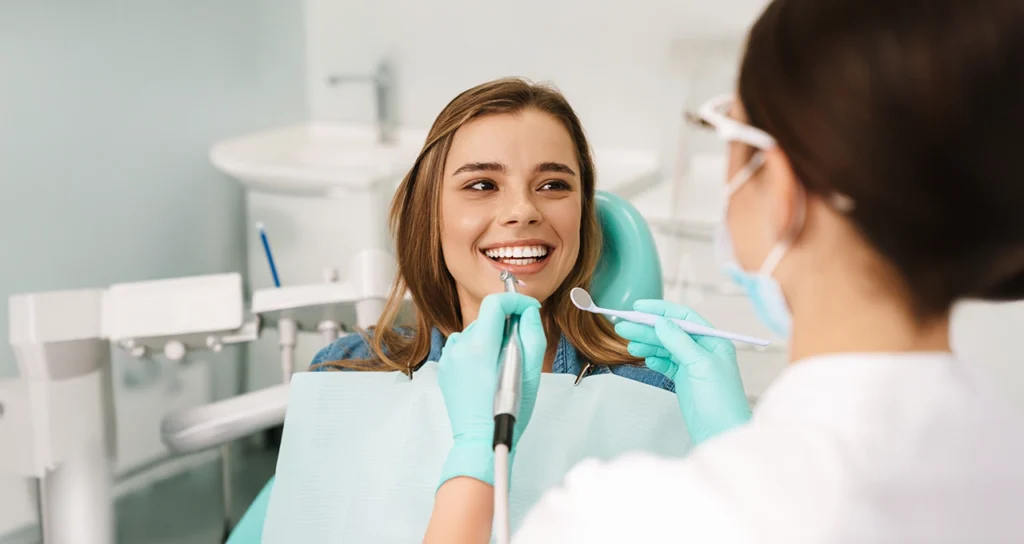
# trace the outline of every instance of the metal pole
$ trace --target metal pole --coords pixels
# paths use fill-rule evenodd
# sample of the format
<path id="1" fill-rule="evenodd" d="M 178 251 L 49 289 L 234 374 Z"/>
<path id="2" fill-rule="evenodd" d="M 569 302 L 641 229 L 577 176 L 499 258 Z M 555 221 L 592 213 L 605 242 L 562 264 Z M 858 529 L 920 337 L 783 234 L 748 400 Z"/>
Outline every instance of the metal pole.
<path id="1" fill-rule="evenodd" d="M 41 521 L 45 544 L 115 544 L 114 499 L 112 485 L 112 468 L 105 443 L 100 439 L 83 444 L 74 456 L 69 456 L 57 469 L 47 474 L 40 483 Z"/>

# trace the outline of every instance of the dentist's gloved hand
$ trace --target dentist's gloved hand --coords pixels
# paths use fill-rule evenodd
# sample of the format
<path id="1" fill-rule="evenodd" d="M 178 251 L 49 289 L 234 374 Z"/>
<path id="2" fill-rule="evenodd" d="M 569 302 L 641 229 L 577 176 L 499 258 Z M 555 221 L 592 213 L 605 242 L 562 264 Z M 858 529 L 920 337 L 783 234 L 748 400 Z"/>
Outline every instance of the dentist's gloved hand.
<path id="1" fill-rule="evenodd" d="M 747 422 L 752 415 L 738 368 L 735 348 L 731 341 L 715 337 L 687 334 L 669 319 L 659 319 L 654 327 L 623 321 L 616 324 L 615 329 L 618 334 L 630 341 L 627 351 L 634 356 L 644 358 L 648 367 L 674 380 L 676 396 L 690 435 L 696 445 L 722 432 Z M 688 321 L 707 326 L 712 326 L 694 311 L 662 300 L 641 300 L 634 303 L 634 310 Z"/>
<path id="2" fill-rule="evenodd" d="M 503 338 L 506 316 L 520 314 L 519 333 L 523 349 L 523 383 L 520 410 L 515 423 L 513 450 L 529 420 L 536 400 L 547 344 L 539 312 L 540 302 L 530 297 L 512 292 L 488 295 L 482 302 L 477 319 L 462 332 L 453 334 L 448 338 L 439 362 L 438 380 L 450 421 L 454 442 L 442 471 L 441 484 L 454 477 L 467 476 L 494 485 L 493 435 L 494 431 L 493 407 L 499 367 L 498 357 Z"/>

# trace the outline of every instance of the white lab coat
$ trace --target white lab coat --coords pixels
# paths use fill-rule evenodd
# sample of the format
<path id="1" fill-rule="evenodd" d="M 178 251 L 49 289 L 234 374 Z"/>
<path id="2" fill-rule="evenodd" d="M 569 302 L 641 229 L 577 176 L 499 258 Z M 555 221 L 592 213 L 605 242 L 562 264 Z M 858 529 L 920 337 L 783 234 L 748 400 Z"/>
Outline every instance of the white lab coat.
<path id="1" fill-rule="evenodd" d="M 786 369 L 760 400 L 751 423 L 702 444 L 686 458 L 672 460 L 636 455 L 610 462 L 585 461 L 568 474 L 562 488 L 550 491 L 525 519 L 514 541 L 518 543 L 695 543 L 722 542 L 763 543 L 1024 543 L 1024 428 L 1016 410 L 1005 407 L 976 372 L 947 353 L 847 354 L 808 359 Z"/>

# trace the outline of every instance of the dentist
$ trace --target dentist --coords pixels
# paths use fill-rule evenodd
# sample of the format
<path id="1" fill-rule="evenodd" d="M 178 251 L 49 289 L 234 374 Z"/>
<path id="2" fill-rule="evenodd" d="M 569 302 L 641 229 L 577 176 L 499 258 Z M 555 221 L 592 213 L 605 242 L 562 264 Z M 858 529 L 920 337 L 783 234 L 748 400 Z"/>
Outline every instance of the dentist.
<path id="1" fill-rule="evenodd" d="M 721 340 L 687 336 L 666 319 L 653 328 L 624 323 L 615 327 L 648 366 L 671 377 L 695 450 L 685 459 L 659 459 L 639 454 L 611 462 L 585 461 L 566 477 L 563 487 L 550 491 L 524 520 L 514 542 L 774 542 L 797 543 L 1024 542 L 1024 425 L 971 367 L 950 352 L 950 309 L 962 299 L 1013 300 L 1024 298 L 1024 181 L 1020 156 L 1024 146 L 1024 3 L 1019 0 L 773 0 L 752 28 L 739 74 L 738 95 L 709 101 L 693 118 L 727 141 L 730 174 L 718 247 L 724 270 L 746 290 L 761 318 L 790 342 L 791 364 L 763 396 L 752 415 L 746 402 L 732 345 Z M 491 462 L 485 440 L 491 405 L 487 390 L 493 391 L 500 318 L 468 329 L 441 357 L 439 381 L 457 434 L 426 537 L 426 542 L 487 542 L 490 530 L 494 491 L 478 468 Z M 702 321 L 689 310 L 661 301 L 640 301 L 637 310 Z M 505 313 L 526 312 L 531 304 L 506 297 L 488 305 Z M 540 333 L 523 338 L 524 345 L 543 341 Z"/>

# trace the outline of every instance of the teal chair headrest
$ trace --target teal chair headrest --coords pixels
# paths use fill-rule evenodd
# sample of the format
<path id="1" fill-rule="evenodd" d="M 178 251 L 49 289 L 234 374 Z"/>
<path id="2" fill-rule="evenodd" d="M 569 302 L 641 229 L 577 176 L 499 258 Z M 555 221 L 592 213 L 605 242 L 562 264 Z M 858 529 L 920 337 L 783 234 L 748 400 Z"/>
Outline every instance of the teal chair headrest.
<path id="1" fill-rule="evenodd" d="M 595 196 L 597 212 L 603 235 L 603 245 L 598 266 L 590 291 L 597 305 L 611 309 L 631 310 L 634 302 L 641 299 L 663 299 L 663 280 L 659 257 L 653 236 L 647 223 L 635 207 L 623 198 L 604 191 L 597 191 Z"/>

